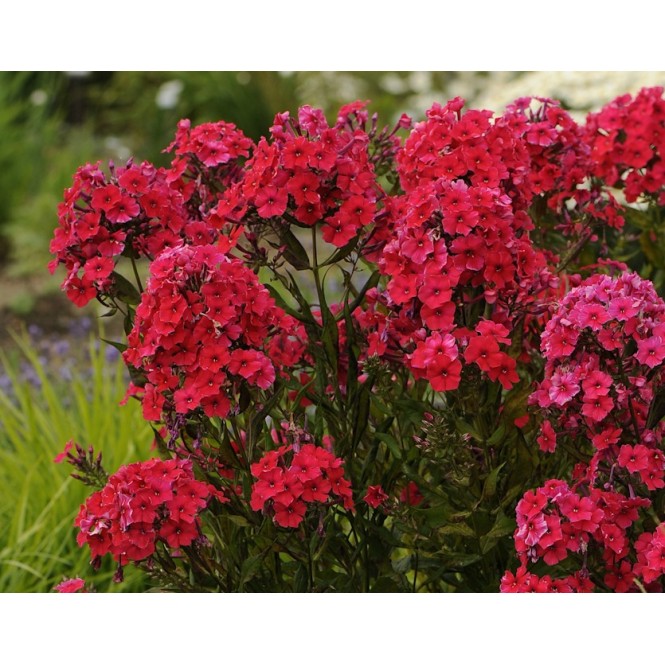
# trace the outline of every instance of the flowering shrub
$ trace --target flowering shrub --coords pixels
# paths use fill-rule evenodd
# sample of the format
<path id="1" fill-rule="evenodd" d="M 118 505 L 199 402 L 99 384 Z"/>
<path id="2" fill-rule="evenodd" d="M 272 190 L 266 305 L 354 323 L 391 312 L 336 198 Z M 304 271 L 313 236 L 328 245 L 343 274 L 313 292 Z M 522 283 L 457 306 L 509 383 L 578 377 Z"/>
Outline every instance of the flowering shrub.
<path id="1" fill-rule="evenodd" d="M 311 106 L 277 115 L 268 135 L 254 144 L 230 123 L 178 124 L 170 169 L 135 164 L 81 167 L 65 197 L 51 249 L 67 272 L 62 288 L 78 306 L 95 298 L 125 316 L 126 343 L 116 342 L 132 375 L 127 397 L 141 400 L 145 419 L 153 423 L 158 458 L 124 467 L 109 477 L 91 452 L 65 453 L 79 478 L 98 488 L 77 516 L 78 544 L 89 546 L 94 566 L 108 552 L 120 566 L 139 565 L 163 588 L 193 591 L 530 591 L 661 590 L 665 534 L 660 526 L 665 497 L 664 424 L 665 305 L 654 285 L 629 268 L 624 256 L 640 223 L 645 233 L 659 233 L 665 180 L 660 157 L 665 126 L 662 88 L 616 100 L 580 125 L 554 99 L 520 98 L 500 115 L 484 110 L 465 110 L 462 98 L 433 105 L 421 122 L 402 116 L 393 128 L 382 128 L 363 102 L 343 106 L 333 124 Z M 645 274 L 659 267 L 643 250 Z M 149 263 L 145 287 L 140 278 L 140 261 Z"/>

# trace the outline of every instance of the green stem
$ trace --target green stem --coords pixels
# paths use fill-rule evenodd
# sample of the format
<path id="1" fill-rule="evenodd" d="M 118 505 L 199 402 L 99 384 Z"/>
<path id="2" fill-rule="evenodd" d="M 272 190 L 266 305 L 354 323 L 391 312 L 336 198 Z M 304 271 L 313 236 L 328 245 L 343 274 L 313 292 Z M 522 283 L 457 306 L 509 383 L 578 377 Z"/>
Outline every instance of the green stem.
<path id="1" fill-rule="evenodd" d="M 134 275 L 136 279 L 139 292 L 139 293 L 143 293 L 144 289 L 140 278 L 135 260 L 133 256 L 131 256 L 131 262 Z"/>
<path id="2" fill-rule="evenodd" d="M 416 548 L 415 554 L 414 577 L 413 579 L 412 592 L 416 592 L 417 581 L 419 562 L 418 550 Z"/>
<path id="3" fill-rule="evenodd" d="M 314 579 L 313 562 L 311 552 L 311 541 L 307 546 L 308 554 L 308 565 L 309 587 L 309 591 L 312 592 L 314 588 Z"/>
<path id="4" fill-rule="evenodd" d="M 316 229 L 314 225 L 311 229 L 312 239 L 312 255 L 313 263 L 312 270 L 315 282 L 317 293 L 319 300 L 319 305 L 322 311 L 325 304 L 325 296 L 323 293 L 319 272 L 318 255 Z"/>

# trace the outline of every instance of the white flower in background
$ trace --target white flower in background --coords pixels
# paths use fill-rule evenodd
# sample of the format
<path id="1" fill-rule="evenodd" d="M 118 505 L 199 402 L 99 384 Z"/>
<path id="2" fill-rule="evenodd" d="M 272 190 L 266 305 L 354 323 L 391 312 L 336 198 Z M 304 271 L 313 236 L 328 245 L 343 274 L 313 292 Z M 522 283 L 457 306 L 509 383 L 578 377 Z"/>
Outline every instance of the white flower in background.
<path id="1" fill-rule="evenodd" d="M 562 101 L 577 122 L 584 122 L 589 112 L 598 110 L 617 97 L 626 93 L 635 95 L 642 87 L 665 86 L 665 72 L 651 71 L 640 72 L 580 71 L 567 72 L 545 71 L 524 72 L 508 71 L 495 71 L 485 72 L 462 71 L 458 72 L 447 72 L 444 81 L 435 81 L 431 72 L 412 72 L 403 79 L 392 73 L 387 73 L 378 81 L 382 89 L 391 94 L 410 93 L 404 103 L 404 110 L 415 118 L 422 118 L 433 102 L 442 103 L 459 95 L 466 100 L 466 108 L 489 109 L 499 115 L 517 98 L 530 96 L 549 97 Z M 403 84 L 406 89 L 399 88 Z"/>
<path id="2" fill-rule="evenodd" d="M 473 97 L 473 105 L 477 108 L 487 108 L 500 113 L 506 106 L 519 97 L 532 96 L 550 97 L 561 101 L 571 109 L 571 114 L 579 120 L 584 120 L 587 112 L 598 110 L 618 96 L 626 93 L 635 94 L 642 88 L 665 85 L 665 72 L 650 71 L 642 72 L 579 71 L 567 72 L 544 71 L 542 72 L 527 72 L 517 75 L 513 74 L 512 80 L 506 80 L 506 72 L 489 72 L 478 95 Z"/>
<path id="3" fill-rule="evenodd" d="M 48 94 L 44 90 L 40 89 L 36 89 L 31 93 L 30 98 L 31 103 L 35 106 L 43 106 L 48 100 Z"/>
<path id="4" fill-rule="evenodd" d="M 177 79 L 168 81 L 162 84 L 158 90 L 155 101 L 158 108 L 166 110 L 175 108 L 177 104 L 184 87 L 183 81 Z"/>
<path id="5" fill-rule="evenodd" d="M 430 91 L 432 88 L 432 79 L 431 72 L 423 72 L 415 71 L 410 73 L 408 78 L 409 84 L 412 90 L 417 93 L 424 93 Z"/>
<path id="6" fill-rule="evenodd" d="M 400 95 L 409 91 L 410 89 L 408 82 L 403 78 L 394 72 L 389 72 L 381 77 L 380 82 L 381 88 L 392 95 Z"/>

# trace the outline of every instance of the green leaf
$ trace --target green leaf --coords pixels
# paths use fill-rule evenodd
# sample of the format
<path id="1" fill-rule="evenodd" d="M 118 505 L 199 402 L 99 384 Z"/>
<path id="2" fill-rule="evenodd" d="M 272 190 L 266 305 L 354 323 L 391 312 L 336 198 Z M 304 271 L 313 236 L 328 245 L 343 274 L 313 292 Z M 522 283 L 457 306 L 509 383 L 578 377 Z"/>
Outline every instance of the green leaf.
<path id="1" fill-rule="evenodd" d="M 106 343 L 117 349 L 118 351 L 122 353 L 123 352 L 128 348 L 127 345 L 120 342 L 116 342 L 111 340 L 108 340 L 104 338 L 100 338 L 101 341 Z"/>
<path id="2" fill-rule="evenodd" d="M 118 272 L 114 271 L 110 274 L 113 279 L 113 286 L 111 290 L 111 294 L 122 302 L 132 305 L 137 305 L 141 302 L 141 297 L 139 292 L 133 284 Z"/>
<path id="3" fill-rule="evenodd" d="M 478 554 L 456 553 L 445 553 L 442 557 L 447 565 L 459 568 L 463 568 L 473 564 L 481 560 L 482 555 Z"/>
<path id="4" fill-rule="evenodd" d="M 451 519 L 450 510 L 447 505 L 439 505 L 421 511 L 419 510 L 416 512 L 423 515 L 428 526 L 435 529 L 450 523 Z"/>
<path id="5" fill-rule="evenodd" d="M 487 444 L 492 447 L 494 447 L 501 443 L 505 437 L 507 431 L 505 426 L 502 422 L 490 437 L 487 441 Z"/>
<path id="6" fill-rule="evenodd" d="M 370 391 L 367 385 L 362 387 L 357 398 L 354 410 L 354 416 L 352 440 L 352 448 L 355 449 L 368 425 L 370 405 Z"/>
<path id="7" fill-rule="evenodd" d="M 490 498 L 494 496 L 496 492 L 499 475 L 501 470 L 505 464 L 504 462 L 490 472 L 485 481 L 483 488 L 482 497 L 485 499 Z"/>
<path id="8" fill-rule="evenodd" d="M 353 403 L 360 385 L 358 382 L 358 362 L 356 350 L 357 346 L 356 341 L 356 332 L 352 317 L 347 303 L 345 303 L 343 311 L 346 328 L 346 341 L 344 346 L 344 350 L 347 361 L 347 371 L 346 384 L 347 404 Z"/>
<path id="9" fill-rule="evenodd" d="M 264 556 L 260 555 L 256 555 L 249 558 L 244 561 L 241 567 L 239 583 L 241 587 L 255 577 L 257 573 L 261 568 Z"/>
<path id="10" fill-rule="evenodd" d="M 168 448 L 167 448 L 165 439 L 163 437 L 160 432 L 155 426 L 151 425 L 151 428 L 153 432 L 154 436 L 155 443 L 157 448 L 160 452 L 164 453 L 168 452 Z"/>
<path id="11" fill-rule="evenodd" d="M 526 484 L 531 482 L 534 471 L 538 466 L 541 460 L 537 450 L 529 446 L 520 434 L 513 439 L 514 443 L 511 447 L 510 471 L 507 483 L 510 492 L 517 488 L 518 494 L 523 493 L 525 486 L 532 486 Z M 504 492 L 505 496 L 509 492 Z"/>
<path id="12" fill-rule="evenodd" d="M 339 334 L 336 321 L 323 301 L 321 304 L 321 310 L 323 321 L 323 327 L 321 337 L 331 369 L 336 372 L 338 364 Z"/>
<path id="13" fill-rule="evenodd" d="M 123 323 L 123 328 L 126 335 L 129 335 L 133 329 L 135 313 L 131 307 L 128 307 L 128 311 L 124 318 Z"/>
<path id="14" fill-rule="evenodd" d="M 375 432 L 374 437 L 385 444 L 392 455 L 398 460 L 402 458 L 402 452 L 397 441 L 395 439 L 391 434 L 387 433 Z"/>
<path id="15" fill-rule="evenodd" d="M 225 518 L 237 526 L 241 528 L 245 528 L 251 526 L 249 521 L 244 517 L 240 515 L 224 515 Z"/>
<path id="16" fill-rule="evenodd" d="M 463 537 L 467 537 L 476 538 L 477 536 L 474 530 L 469 527 L 466 523 L 460 523 L 458 524 L 449 524 L 440 528 L 439 533 L 446 535 L 458 535 Z"/>
<path id="17" fill-rule="evenodd" d="M 508 426 L 512 426 L 514 419 L 526 414 L 528 399 L 532 392 L 532 387 L 528 383 L 517 386 L 514 386 L 506 396 L 504 402 L 504 407 L 502 413 L 502 419 Z"/>
<path id="18" fill-rule="evenodd" d="M 300 242 L 288 227 L 278 226 L 277 233 L 284 248 L 283 253 L 284 258 L 298 271 L 310 269 L 309 255 Z"/>
<path id="19" fill-rule="evenodd" d="M 489 532 L 480 538 L 480 545 L 482 554 L 485 554 L 496 546 L 498 540 L 503 537 L 513 533 L 516 527 L 515 519 L 509 517 L 499 511 L 495 522 Z"/>
<path id="20" fill-rule="evenodd" d="M 303 294 L 299 286 L 297 281 L 291 273 L 287 269 L 286 273 L 288 277 L 289 285 L 289 292 L 299 304 L 303 315 L 307 317 L 307 321 L 315 325 L 318 325 L 311 313 L 308 299 Z"/>
<path id="21" fill-rule="evenodd" d="M 273 286 L 269 284 L 264 284 L 264 285 L 278 306 L 288 314 L 297 320 L 304 322 L 309 322 L 310 320 L 308 317 L 297 311 L 288 305 L 277 289 Z"/>
<path id="22" fill-rule="evenodd" d="M 309 576 L 307 568 L 304 564 L 300 564 L 296 572 L 294 580 L 295 593 L 305 593 L 308 589 Z"/>
<path id="23" fill-rule="evenodd" d="M 367 281 L 351 304 L 349 310 L 352 312 L 361 305 L 368 290 L 374 287 L 378 284 L 380 278 L 380 274 L 378 270 L 375 270 L 370 276 Z M 343 312 L 338 313 L 338 318 L 341 318 L 343 316 Z"/>
<path id="24" fill-rule="evenodd" d="M 518 486 L 511 487 L 504 495 L 501 502 L 501 508 L 507 508 L 512 507 L 513 502 L 518 496 L 523 494 L 525 488 L 521 485 L 516 485 Z"/>
<path id="25" fill-rule="evenodd" d="M 400 574 L 404 574 L 411 569 L 411 555 L 408 555 L 399 559 L 392 561 L 392 566 L 394 571 Z"/>
<path id="26" fill-rule="evenodd" d="M 662 389 L 657 391 L 652 401 L 647 418 L 646 428 L 650 429 L 660 422 L 665 414 L 665 390 Z"/>

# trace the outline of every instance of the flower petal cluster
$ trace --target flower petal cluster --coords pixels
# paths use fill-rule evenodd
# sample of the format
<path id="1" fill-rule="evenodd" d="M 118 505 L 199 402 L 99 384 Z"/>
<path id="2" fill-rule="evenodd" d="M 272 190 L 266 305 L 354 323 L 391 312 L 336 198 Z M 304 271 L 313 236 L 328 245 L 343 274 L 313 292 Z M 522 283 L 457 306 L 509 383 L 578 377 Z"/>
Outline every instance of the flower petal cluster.
<path id="1" fill-rule="evenodd" d="M 339 503 L 347 510 L 354 510 L 351 484 L 344 476 L 343 461 L 325 448 L 309 443 L 301 446 L 287 444 L 264 454 L 262 458 L 251 466 L 251 473 L 256 479 L 252 487 L 252 494 L 250 504 L 253 510 L 270 512 L 276 525 L 287 528 L 296 528 L 303 520 L 310 505 L 319 504 L 326 506 Z"/>
<path id="2" fill-rule="evenodd" d="M 535 249 L 528 234 L 533 225 L 526 211 L 533 194 L 526 181 L 531 164 L 521 125 L 500 119 L 493 121 L 491 112 L 470 110 L 462 114 L 463 100 L 458 98 L 443 106 L 436 104 L 427 112 L 427 121 L 417 124 L 397 155 L 398 172 L 405 194 L 389 199 L 376 235 L 385 241 L 377 263 L 381 272 L 390 278 L 385 291 L 369 294 L 371 309 L 356 314 L 362 326 L 376 331 L 369 339 L 368 355 L 401 357 L 417 378 L 426 378 L 435 391 L 453 390 L 458 386 L 463 363 L 475 363 L 493 381 L 499 381 L 506 390 L 517 382 L 516 361 L 505 351 L 517 317 L 534 304 L 536 294 L 553 285 L 556 281 L 548 271 L 546 255 Z M 486 304 L 491 314 L 487 319 L 467 319 L 470 308 L 484 313 Z"/>
<path id="3" fill-rule="evenodd" d="M 262 138 L 244 170 L 242 180 L 228 189 L 212 215 L 221 221 L 239 221 L 264 227 L 267 219 L 282 218 L 300 227 L 311 227 L 320 223 L 324 240 L 338 247 L 346 245 L 365 227 L 372 223 L 377 213 L 377 203 L 384 194 L 377 182 L 370 150 L 370 137 L 363 128 L 367 117 L 363 104 L 342 110 L 336 124 L 330 128 L 322 111 L 306 106 L 299 109 L 297 120 L 286 113 L 276 115 L 270 139 Z"/>
<path id="4" fill-rule="evenodd" d="M 598 274 L 587 279 L 564 296 L 547 324 L 541 340 L 541 348 L 545 362 L 544 378 L 536 387 L 528 401 L 545 415 L 539 441 L 543 450 L 554 452 L 557 438 L 569 432 L 582 434 L 599 451 L 601 459 L 617 458 L 619 443 L 644 444 L 653 450 L 658 441 L 640 440 L 646 428 L 649 408 L 655 389 L 662 383 L 665 331 L 665 303 L 657 294 L 651 283 L 634 274 L 626 272 L 615 278 Z"/>
<path id="5" fill-rule="evenodd" d="M 665 488 L 665 456 L 662 451 L 665 424 L 649 419 L 656 399 L 662 388 L 665 357 L 661 352 L 665 329 L 665 303 L 657 294 L 651 283 L 627 271 L 616 277 L 598 274 L 586 279 L 564 296 L 545 328 L 541 346 L 545 362 L 545 376 L 529 398 L 544 416 L 537 442 L 543 451 L 553 453 L 562 439 L 590 456 L 588 464 L 580 463 L 575 469 L 573 486 L 555 478 L 533 492 L 526 492 L 517 506 L 517 528 L 514 539 L 521 566 L 517 576 L 507 572 L 502 583 L 502 590 L 534 591 L 527 565 L 541 560 L 553 567 L 575 553 L 583 561 L 579 574 L 588 576 L 587 561 L 592 558 L 605 569 L 604 584 L 617 591 L 637 590 L 636 580 L 645 585 L 658 584 L 665 567 L 660 567 L 659 550 L 663 536 L 661 530 L 651 532 L 635 527 L 643 523 L 645 510 L 652 505 L 651 492 Z M 540 584 L 539 591 L 558 591 L 552 584 Z"/>
<path id="6" fill-rule="evenodd" d="M 644 88 L 634 98 L 630 95 L 621 96 L 605 106 L 599 112 L 590 114 L 587 120 L 586 133 L 595 163 L 594 176 L 604 180 L 611 186 L 622 188 L 628 203 L 648 198 L 657 201 L 658 205 L 665 205 L 665 101 L 662 87 Z"/>
<path id="7" fill-rule="evenodd" d="M 213 496 L 223 502 L 229 500 L 211 485 L 195 479 L 191 462 L 183 459 L 153 460 L 125 465 L 111 476 L 103 489 L 91 495 L 80 508 L 75 524 L 79 529 L 77 540 L 80 546 L 89 545 L 94 566 L 109 552 L 121 567 L 132 561 L 142 561 L 153 555 L 159 542 L 174 550 L 189 545 L 200 535 L 200 514 Z"/>
<path id="8" fill-rule="evenodd" d="M 55 257 L 48 266 L 52 273 L 62 263 L 68 272 L 62 286 L 69 299 L 78 306 L 83 306 L 99 294 L 114 295 L 115 278 L 114 269 L 120 255 L 154 258 L 163 250 L 185 243 L 196 245 L 209 244 L 219 240 L 231 247 L 237 238 L 239 229 L 232 230 L 228 238 L 221 234 L 222 227 L 214 224 L 207 211 L 217 202 L 219 190 L 229 185 L 239 177 L 238 159 L 248 156 L 253 143 L 230 123 L 210 123 L 191 128 L 188 120 L 182 120 L 179 125 L 175 140 L 168 149 L 175 150 L 177 156 L 171 169 L 156 168 L 147 161 L 136 165 L 131 159 L 122 168 L 110 163 L 108 175 L 101 170 L 100 163 L 79 168 L 58 209 L 58 225 L 50 245 L 51 252 Z M 213 191 L 208 183 L 211 179 L 216 183 Z M 204 179 L 201 169 L 207 170 Z"/>
<path id="9" fill-rule="evenodd" d="M 194 246 L 184 245 L 163 252 L 151 265 L 151 276 L 136 311 L 133 329 L 128 336 L 128 347 L 124 354 L 125 361 L 145 374 L 143 405 L 144 418 L 158 421 L 164 412 L 184 414 L 200 409 L 208 416 L 226 416 L 237 399 L 240 386 L 244 385 L 266 390 L 274 383 L 276 371 L 297 362 L 303 351 L 299 324 L 279 308 L 254 273 L 239 260 L 229 257 L 213 246 Z M 282 335 L 283 343 L 271 343 Z"/>

